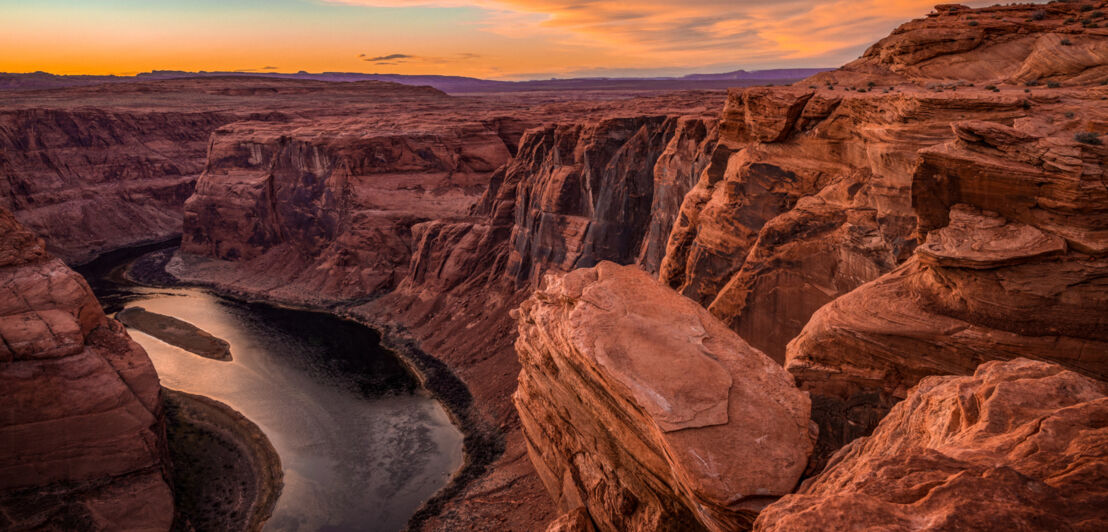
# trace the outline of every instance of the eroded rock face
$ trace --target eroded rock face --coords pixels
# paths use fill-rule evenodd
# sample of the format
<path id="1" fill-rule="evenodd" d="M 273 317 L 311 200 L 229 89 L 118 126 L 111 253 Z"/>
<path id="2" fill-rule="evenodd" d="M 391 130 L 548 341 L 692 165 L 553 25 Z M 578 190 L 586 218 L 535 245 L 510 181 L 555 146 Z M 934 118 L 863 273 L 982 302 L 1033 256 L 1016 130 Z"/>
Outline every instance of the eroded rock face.
<path id="1" fill-rule="evenodd" d="M 9 528 L 168 530 L 173 516 L 173 503 L 166 476 L 163 409 L 158 378 L 145 352 L 127 336 L 121 324 L 106 317 L 84 279 L 47 253 L 42 241 L 20 225 L 9 212 L 0 209 L 0 358 L 0 393 L 4 398 L 0 428 L 0 527 Z"/>
<path id="2" fill-rule="evenodd" d="M 1101 88 L 1063 92 L 1041 106 L 1038 114 L 1010 123 L 967 121 L 952 124 L 953 140 L 922 150 L 913 176 L 912 195 L 924 241 L 912 258 L 892 272 L 840 298 L 819 310 L 788 348 L 787 368 L 813 396 L 814 416 L 821 426 L 821 453 L 826 453 L 873 428 L 883 411 L 904 397 L 907 390 L 927 375 L 967 374 L 984 361 L 1022 356 L 1052 362 L 1100 379 L 1108 378 L 1108 263 L 1105 258 L 1108 222 L 1108 191 L 1102 184 L 1108 152 L 1102 145 L 1080 143 L 1074 138 L 1080 127 L 1108 131 L 1104 107 L 1094 105 Z"/>
<path id="3" fill-rule="evenodd" d="M 826 471 L 806 482 L 796 494 L 786 496 L 762 511 L 754 528 L 758 531 L 847 530 L 1102 530 L 1108 526 L 1108 478 L 1102 469 L 1108 460 L 1108 396 L 1105 384 L 1049 363 L 1020 359 L 1004 362 L 987 362 L 971 376 L 930 377 L 923 379 L 904 401 L 895 407 L 870 436 L 857 439 L 836 453 Z"/>
<path id="4" fill-rule="evenodd" d="M 518 309 L 519 338 L 515 345 L 523 367 L 514 400 L 522 422 L 530 455 L 548 491 L 565 511 L 584 505 L 599 530 L 664 530 L 700 527 L 715 531 L 748 527 L 762 505 L 792 490 L 804 469 L 813 444 L 809 426 L 809 401 L 780 366 L 750 346 L 701 307 L 666 288 L 635 267 L 604 262 L 594 268 L 576 270 L 560 278 L 554 276 Z"/>
<path id="5" fill-rule="evenodd" d="M 679 202 L 707 164 L 715 139 L 715 121 L 696 117 L 643 116 L 558 125 L 530 131 L 523 138 L 519 154 L 507 169 L 504 183 L 510 188 L 515 214 L 509 271 L 519 282 L 535 286 L 547 271 L 562 272 L 595 265 L 603 259 L 625 264 L 641 260 L 647 270 L 656 269 Z"/>
<path id="6" fill-rule="evenodd" d="M 1090 150 L 1083 156 L 1067 138 L 1044 139 L 1043 131 L 1104 132 L 1103 118 L 1082 111 L 1095 108 L 1104 91 L 1098 84 L 1107 79 L 1108 31 L 1080 23 L 1090 12 L 1081 3 L 977 8 L 943 6 L 927 17 L 903 25 L 852 63 L 787 87 L 732 89 L 720 120 L 720 141 L 708 169 L 685 199 L 661 263 L 660 278 L 681 293 L 702 303 L 751 343 L 779 361 L 785 360 L 786 344 L 799 333 L 816 309 L 905 262 L 926 231 L 946 225 L 945 213 L 957 200 L 952 194 L 1019 198 L 1026 215 L 1019 221 L 1085 211 L 1086 217 L 1054 224 L 1056 233 L 1070 227 L 1072 245 L 1091 246 L 1106 239 L 1094 229 L 1101 214 L 1098 170 L 1079 170 L 1080 166 L 1102 167 Z M 916 175 L 933 166 L 946 171 L 957 165 L 941 147 L 954 140 L 992 143 L 997 174 L 1011 173 L 988 183 L 1006 190 L 983 190 L 974 175 L 948 173 L 936 181 L 944 190 L 921 201 L 921 187 L 931 186 Z M 1054 205 L 1034 205 L 1040 180 L 1029 178 L 1027 167 L 1043 157 L 1043 167 L 1073 176 L 1055 183 Z M 1028 121 L 1053 113 L 1052 124 Z M 969 202 L 991 210 L 998 210 L 977 200 Z M 945 177 L 964 184 L 947 187 Z"/>
<path id="7" fill-rule="evenodd" d="M 97 253 L 141 242 L 168 238 L 181 232 L 181 206 L 191 193 L 196 179 L 203 169 L 209 133 L 232 119 L 231 113 L 196 111 L 83 109 L 4 109 L 0 106 L 0 174 L 6 177 L 0 185 L 0 206 L 12 210 L 23 224 L 47 238 L 52 252 L 67 261 L 80 262 L 93 258 Z"/>
<path id="8" fill-rule="evenodd" d="M 477 123 L 423 134 L 381 132 L 358 120 L 283 124 L 242 123 L 222 128 L 213 135 L 208 165 L 186 207 L 182 252 L 241 263 L 243 273 L 263 272 L 266 290 L 296 283 L 298 288 L 343 300 L 380 294 L 396 286 L 411 255 L 411 229 L 416 222 L 465 214 L 491 172 L 508 160 L 510 153 L 495 131 Z"/>

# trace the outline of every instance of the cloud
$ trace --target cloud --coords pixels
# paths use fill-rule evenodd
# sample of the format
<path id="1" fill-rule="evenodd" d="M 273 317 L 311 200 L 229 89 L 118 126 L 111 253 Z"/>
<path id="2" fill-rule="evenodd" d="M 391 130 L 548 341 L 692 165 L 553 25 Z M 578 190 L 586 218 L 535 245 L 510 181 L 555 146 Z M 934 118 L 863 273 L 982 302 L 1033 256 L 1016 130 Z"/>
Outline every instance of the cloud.
<path id="1" fill-rule="evenodd" d="M 416 56 L 407 54 L 396 53 L 392 54 L 374 57 L 366 57 L 366 54 L 360 54 L 364 61 L 371 62 L 378 62 L 400 60 L 415 59 Z"/>
<path id="2" fill-rule="evenodd" d="M 474 53 L 457 53 L 450 56 L 443 57 L 433 56 L 423 56 L 401 53 L 396 53 L 385 55 L 370 57 L 366 54 L 362 53 L 357 56 L 364 61 L 373 63 L 379 65 L 396 65 L 408 63 L 415 63 L 431 65 L 437 65 L 468 61 L 479 59 L 482 55 Z"/>
<path id="3" fill-rule="evenodd" d="M 383 7 L 476 7 L 486 11 L 480 25 L 483 30 L 510 37 L 545 36 L 553 46 L 593 49 L 626 59 L 628 63 L 643 64 L 648 60 L 673 65 L 729 62 L 736 65 L 752 65 L 801 61 L 814 65 L 836 65 L 858 56 L 865 48 L 901 23 L 929 13 L 936 0 L 723 0 L 510 0 L 321 0 L 330 3 Z M 995 0 L 965 2 L 973 6 L 992 5 Z"/>

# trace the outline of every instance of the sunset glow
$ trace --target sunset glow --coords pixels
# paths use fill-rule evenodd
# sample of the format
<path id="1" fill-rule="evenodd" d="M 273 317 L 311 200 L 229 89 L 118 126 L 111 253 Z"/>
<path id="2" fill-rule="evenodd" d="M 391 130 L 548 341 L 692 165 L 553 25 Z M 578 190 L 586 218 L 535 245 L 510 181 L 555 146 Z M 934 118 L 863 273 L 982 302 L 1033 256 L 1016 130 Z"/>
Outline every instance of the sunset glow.
<path id="1" fill-rule="evenodd" d="M 0 0 L 0 72 L 46 71 L 59 74 L 129 74 L 153 70 L 364 72 L 379 73 L 467 75 L 488 78 L 519 79 L 600 75 L 668 75 L 748 69 L 837 65 L 858 56 L 867 46 L 900 23 L 928 13 L 934 0 L 795 1 L 699 0 L 677 3 L 667 0 L 582 1 L 576 0 L 121 0 Z M 993 2 L 968 2 L 976 7 Z"/>

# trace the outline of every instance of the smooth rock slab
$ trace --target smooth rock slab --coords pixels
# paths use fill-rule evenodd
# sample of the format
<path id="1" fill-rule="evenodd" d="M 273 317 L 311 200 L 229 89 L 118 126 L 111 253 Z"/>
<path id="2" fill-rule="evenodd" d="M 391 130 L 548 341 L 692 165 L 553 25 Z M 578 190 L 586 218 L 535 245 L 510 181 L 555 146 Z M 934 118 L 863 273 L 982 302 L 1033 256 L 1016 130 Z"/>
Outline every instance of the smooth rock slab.
<path id="1" fill-rule="evenodd" d="M 702 307 L 662 285 L 637 268 L 603 262 L 595 268 L 576 270 L 560 278 L 552 277 L 517 312 L 520 337 L 515 345 L 523 367 L 515 399 L 532 459 L 549 492 L 566 512 L 583 505 L 599 530 L 739 529 L 748 527 L 760 507 L 795 488 L 813 447 L 809 423 L 810 399 L 796 388 L 790 375 L 767 356 L 753 348 Z"/>

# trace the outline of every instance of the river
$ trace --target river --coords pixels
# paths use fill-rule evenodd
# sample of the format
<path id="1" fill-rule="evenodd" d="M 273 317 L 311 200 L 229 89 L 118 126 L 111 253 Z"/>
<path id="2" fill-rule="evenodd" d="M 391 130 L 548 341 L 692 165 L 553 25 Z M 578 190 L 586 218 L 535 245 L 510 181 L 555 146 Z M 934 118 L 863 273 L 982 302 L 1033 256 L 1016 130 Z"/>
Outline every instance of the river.
<path id="1" fill-rule="evenodd" d="M 148 352 L 164 386 L 217 399 L 238 411 L 262 428 L 281 457 L 285 485 L 266 531 L 395 531 L 402 528 L 421 503 L 446 484 L 462 463 L 462 436 L 439 403 L 427 393 L 394 354 L 380 346 L 380 339 L 375 330 L 325 314 L 230 300 L 198 288 L 147 288 L 123 282 L 117 271 L 142 249 L 110 254 L 81 269 L 109 312 L 140 305 L 149 311 L 181 319 L 231 343 L 232 362 L 205 359 L 135 330 L 129 332 Z"/>

